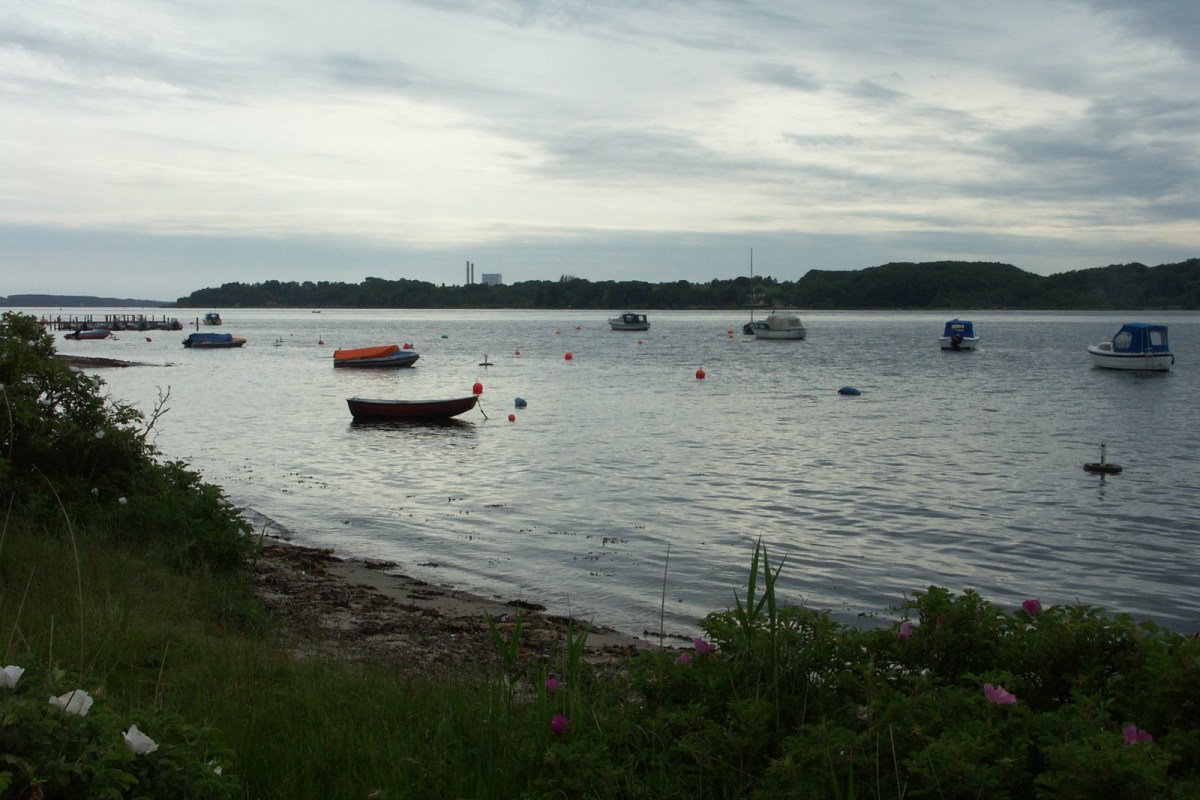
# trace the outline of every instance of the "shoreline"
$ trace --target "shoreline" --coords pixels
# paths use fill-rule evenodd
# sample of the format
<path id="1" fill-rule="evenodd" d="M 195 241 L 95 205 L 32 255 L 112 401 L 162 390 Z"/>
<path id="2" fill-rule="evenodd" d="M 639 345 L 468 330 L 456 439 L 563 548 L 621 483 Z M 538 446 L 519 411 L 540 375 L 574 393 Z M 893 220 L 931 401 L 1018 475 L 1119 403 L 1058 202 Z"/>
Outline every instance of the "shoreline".
<path id="1" fill-rule="evenodd" d="M 615 630 L 545 613 L 542 606 L 522 600 L 498 600 L 440 586 L 394 572 L 395 563 L 339 557 L 333 549 L 304 546 L 268 535 L 264 540 L 253 570 L 254 592 L 281 624 L 293 654 L 303 657 L 331 656 L 358 662 L 387 664 L 420 675 L 471 672 L 503 664 L 488 617 L 507 641 L 521 624 L 518 661 L 550 663 L 564 652 L 569 631 L 588 630 L 583 658 L 594 665 L 610 665 L 660 645 Z"/>

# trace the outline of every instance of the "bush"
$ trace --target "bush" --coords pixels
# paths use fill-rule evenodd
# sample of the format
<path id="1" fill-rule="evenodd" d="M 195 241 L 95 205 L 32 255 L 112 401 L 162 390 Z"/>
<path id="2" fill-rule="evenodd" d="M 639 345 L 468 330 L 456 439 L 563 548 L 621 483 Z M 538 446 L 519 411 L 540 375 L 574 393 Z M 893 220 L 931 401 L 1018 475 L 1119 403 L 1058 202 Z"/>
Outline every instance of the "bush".
<path id="1" fill-rule="evenodd" d="M 160 463 L 160 455 L 148 440 L 151 425 L 139 429 L 144 417 L 131 406 L 103 397 L 101 379 L 75 371 L 55 357 L 53 339 L 32 316 L 6 312 L 0 320 L 0 483 L 0 498 L 6 510 L 49 532 L 65 530 L 104 536 L 109 542 L 158 553 L 176 569 L 229 571 L 245 564 L 254 549 L 250 527 L 215 486 L 205 483 L 182 462 Z"/>

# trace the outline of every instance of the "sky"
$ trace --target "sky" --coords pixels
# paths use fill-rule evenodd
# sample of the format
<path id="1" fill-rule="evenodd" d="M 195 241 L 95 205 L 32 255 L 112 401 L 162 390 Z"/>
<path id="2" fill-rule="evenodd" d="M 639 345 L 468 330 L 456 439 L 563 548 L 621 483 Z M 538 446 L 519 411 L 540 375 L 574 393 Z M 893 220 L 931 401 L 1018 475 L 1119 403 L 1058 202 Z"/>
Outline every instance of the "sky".
<path id="1" fill-rule="evenodd" d="M 40 0 L 4 3 L 0 13 L 0 295 L 43 293 L 168 300 L 229 282 L 419 280 L 451 285 L 498 272 L 506 283 L 574 276 L 590 280 L 707 281 L 750 274 L 797 281 L 810 269 L 861 269 L 895 261 L 1000 261 L 1040 275 L 1134 261 L 1154 265 L 1200 257 L 1200 4 L 1193 0 L 905 0 L 688 0 L 239 0 Z"/>

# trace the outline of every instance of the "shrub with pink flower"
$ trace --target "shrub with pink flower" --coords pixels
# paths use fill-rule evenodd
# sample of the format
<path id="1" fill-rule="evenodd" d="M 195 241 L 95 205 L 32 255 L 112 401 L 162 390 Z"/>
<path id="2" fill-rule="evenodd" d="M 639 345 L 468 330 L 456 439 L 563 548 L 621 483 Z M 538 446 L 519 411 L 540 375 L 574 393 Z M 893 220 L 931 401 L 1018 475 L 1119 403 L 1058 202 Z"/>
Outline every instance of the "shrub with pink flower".
<path id="1" fill-rule="evenodd" d="M 1042 611 L 1042 606 L 1038 598 L 1031 598 L 1022 602 L 1022 608 L 1024 612 L 1030 616 L 1035 616 Z"/>
<path id="2" fill-rule="evenodd" d="M 568 718 L 564 714 L 558 713 L 553 715 L 551 722 L 551 731 L 556 736 L 563 736 L 567 731 L 569 724 Z"/>
<path id="3" fill-rule="evenodd" d="M 1001 686 L 996 686 L 987 682 L 984 686 L 984 692 L 987 699 L 990 703 L 1000 705 L 1011 705 L 1017 703 L 1017 698 Z"/>
<path id="4" fill-rule="evenodd" d="M 546 680 L 544 686 L 546 693 L 555 693 L 560 687 L 560 683 L 556 678 L 552 677 Z"/>
<path id="5" fill-rule="evenodd" d="M 912 635 L 913 627 L 912 623 L 905 619 L 900 626 L 897 635 L 899 639 L 907 639 Z"/>
<path id="6" fill-rule="evenodd" d="M 1138 728 L 1131 724 L 1122 729 L 1124 740 L 1126 746 L 1132 746 L 1141 743 L 1149 743 L 1153 742 L 1153 736 L 1146 731 Z"/>
<path id="7" fill-rule="evenodd" d="M 693 646 L 696 652 L 702 655 L 709 654 L 715 651 L 718 647 L 714 644 L 709 642 L 702 638 L 697 637 L 693 639 Z"/>
<path id="8" fill-rule="evenodd" d="M 692 660 L 691 654 L 684 652 L 679 655 L 675 660 L 675 663 L 681 665 L 689 665 Z"/>

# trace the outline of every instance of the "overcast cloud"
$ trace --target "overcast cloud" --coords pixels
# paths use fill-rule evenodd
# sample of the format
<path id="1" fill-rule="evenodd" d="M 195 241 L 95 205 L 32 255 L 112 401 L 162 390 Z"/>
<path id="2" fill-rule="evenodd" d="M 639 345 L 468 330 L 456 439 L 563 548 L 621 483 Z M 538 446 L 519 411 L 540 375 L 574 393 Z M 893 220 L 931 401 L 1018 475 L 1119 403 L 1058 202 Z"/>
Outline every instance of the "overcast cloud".
<path id="1" fill-rule="evenodd" d="M 729 2 L 432 0 L 250 0 L 236 4 L 205 0 L 43 0 L 4 5 L 0 27 L 0 295 L 35 292 L 171 299 L 230 281 L 360 281 L 369 276 L 463 283 L 467 261 L 510 282 L 574 275 L 594 280 L 706 281 L 746 274 L 752 247 L 756 273 L 794 281 L 810 269 L 859 269 L 888 262 L 951 259 L 1001 261 L 1041 274 L 1129 261 L 1157 264 L 1200 256 L 1200 5 L 1193 0 L 1026 2 L 735 0 Z"/>

